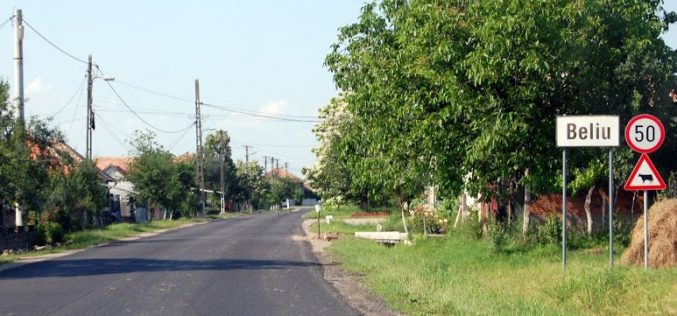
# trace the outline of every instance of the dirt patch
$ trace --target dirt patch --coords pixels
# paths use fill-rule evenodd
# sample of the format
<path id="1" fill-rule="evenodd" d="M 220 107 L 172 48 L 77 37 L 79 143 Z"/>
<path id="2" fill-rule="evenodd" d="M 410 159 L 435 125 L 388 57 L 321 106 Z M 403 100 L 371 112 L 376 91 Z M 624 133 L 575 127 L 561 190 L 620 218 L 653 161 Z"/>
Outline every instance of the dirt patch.
<path id="1" fill-rule="evenodd" d="M 655 203 L 650 209 L 648 214 L 649 218 L 648 226 L 649 230 L 649 267 L 656 268 L 673 267 L 677 266 L 677 199 L 669 199 Z M 632 231 L 631 245 L 627 248 L 621 259 L 623 263 L 640 266 L 644 265 L 644 220 L 642 215 L 638 219 Z"/>
<path id="2" fill-rule="evenodd" d="M 357 309 L 362 315 L 376 316 L 387 315 L 403 315 L 393 311 L 387 307 L 383 300 L 370 292 L 362 283 L 361 277 L 345 270 L 340 267 L 338 258 L 327 250 L 331 242 L 316 238 L 318 233 L 314 233 L 309 230 L 311 225 L 317 221 L 311 219 L 309 220 L 304 220 L 302 224 L 305 236 L 294 236 L 295 241 L 301 238 L 310 243 L 313 253 L 323 266 L 324 270 L 323 276 L 353 308 Z"/>

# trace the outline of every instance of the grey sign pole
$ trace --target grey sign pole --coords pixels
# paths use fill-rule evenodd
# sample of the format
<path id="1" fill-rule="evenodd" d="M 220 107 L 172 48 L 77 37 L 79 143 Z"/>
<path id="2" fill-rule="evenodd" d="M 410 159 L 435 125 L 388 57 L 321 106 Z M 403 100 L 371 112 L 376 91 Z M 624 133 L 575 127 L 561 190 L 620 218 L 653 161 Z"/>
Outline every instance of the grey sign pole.
<path id="1" fill-rule="evenodd" d="M 562 156 L 563 161 L 562 170 L 563 177 L 562 188 L 562 265 L 563 271 L 566 271 L 566 254 L 567 256 L 566 249 L 566 216 L 567 210 L 566 199 L 567 195 L 566 184 L 567 173 L 566 162 L 566 148 L 564 148 Z"/>
<path id="2" fill-rule="evenodd" d="M 609 245 L 610 267 L 613 268 L 614 264 L 614 258 L 613 251 L 614 247 L 613 242 L 613 216 L 614 194 L 614 185 L 613 162 L 613 151 L 611 148 L 609 151 L 609 186 L 608 190 L 609 194 Z"/>
<path id="3" fill-rule="evenodd" d="M 644 199 L 643 203 L 644 211 L 644 262 L 645 270 L 648 271 L 649 267 L 649 257 L 648 259 L 649 252 L 648 248 L 649 248 L 648 224 L 649 217 L 648 214 L 648 191 L 644 189 Z"/>

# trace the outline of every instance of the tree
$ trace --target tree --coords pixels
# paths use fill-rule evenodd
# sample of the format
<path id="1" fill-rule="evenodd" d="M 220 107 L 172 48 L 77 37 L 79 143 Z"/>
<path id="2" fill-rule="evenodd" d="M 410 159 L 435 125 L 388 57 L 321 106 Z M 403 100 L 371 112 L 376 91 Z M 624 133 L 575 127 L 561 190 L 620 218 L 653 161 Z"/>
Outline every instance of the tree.
<path id="1" fill-rule="evenodd" d="M 128 177 L 130 181 L 134 184 L 135 191 L 138 192 L 138 198 L 147 203 L 150 213 L 158 212 L 161 206 L 168 208 L 176 205 L 173 197 L 179 193 L 176 192 L 179 181 L 173 162 L 173 155 L 155 141 L 155 134 L 150 131 L 136 131 L 134 138 L 130 143 L 134 149 L 132 155 L 134 156 Z"/>
<path id="2" fill-rule="evenodd" d="M 52 211 L 47 217 L 50 221 L 53 220 L 59 223 L 66 231 L 70 231 L 88 228 L 91 225 L 92 219 L 96 219 L 101 225 L 100 212 L 106 205 L 106 190 L 99 176 L 99 172 L 94 163 L 90 161 L 84 161 L 77 165 L 69 165 L 66 173 L 61 170 L 55 170 L 51 177 L 50 194 L 45 208 Z"/>
<path id="3" fill-rule="evenodd" d="M 621 7 L 609 1 L 536 2 L 527 0 L 446 1 L 420 0 L 384 0 L 364 5 L 358 22 L 340 28 L 338 38 L 326 60 L 336 84 L 345 94 L 341 97 L 351 123 L 337 143 L 350 175 L 353 186 L 394 193 L 401 205 L 424 184 L 436 183 L 447 196 L 459 193 L 462 186 L 486 199 L 495 198 L 506 205 L 519 185 L 530 185 L 532 189 L 553 190 L 559 167 L 560 152 L 553 142 L 555 116 L 565 114 L 619 114 L 625 121 L 638 112 L 665 108 L 669 83 L 674 84 L 675 56 L 659 37 L 677 17 L 662 10 L 661 1 L 630 1 Z M 593 167 L 606 153 L 598 149 L 572 151 L 570 166 L 592 180 L 601 177 L 604 170 Z M 616 151 L 617 161 L 631 157 L 627 147 Z M 627 175 L 618 172 L 618 180 Z"/>
<path id="4" fill-rule="evenodd" d="M 230 137 L 226 131 L 217 129 L 214 133 L 207 135 L 205 143 L 205 177 L 206 187 L 216 191 L 221 191 L 220 185 L 221 173 L 221 165 L 223 165 L 224 191 L 225 201 L 234 200 L 236 193 L 239 189 L 235 165 L 232 159 L 232 153 L 230 145 Z M 216 204 L 221 202 L 219 197 Z"/>

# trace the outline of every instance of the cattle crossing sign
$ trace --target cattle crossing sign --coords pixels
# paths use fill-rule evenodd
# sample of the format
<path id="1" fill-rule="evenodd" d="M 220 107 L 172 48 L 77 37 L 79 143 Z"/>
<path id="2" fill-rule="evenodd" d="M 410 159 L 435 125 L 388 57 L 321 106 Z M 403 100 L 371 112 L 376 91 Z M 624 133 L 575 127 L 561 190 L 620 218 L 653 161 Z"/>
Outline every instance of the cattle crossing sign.
<path id="1" fill-rule="evenodd" d="M 628 191 L 639 190 L 662 190 L 666 189 L 666 184 L 649 158 L 648 154 L 642 154 L 638 162 L 632 172 L 624 187 L 624 189 Z"/>

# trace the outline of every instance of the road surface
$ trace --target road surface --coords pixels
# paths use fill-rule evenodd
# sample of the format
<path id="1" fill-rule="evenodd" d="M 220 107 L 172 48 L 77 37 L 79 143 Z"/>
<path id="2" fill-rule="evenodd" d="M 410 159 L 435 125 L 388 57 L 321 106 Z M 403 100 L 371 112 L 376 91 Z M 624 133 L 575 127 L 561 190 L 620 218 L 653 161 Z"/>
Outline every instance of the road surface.
<path id="1" fill-rule="evenodd" d="M 257 215 L 213 222 L 169 232 L 152 237 L 94 248 L 75 254 L 47 261 L 26 265 L 0 272 L 0 315 L 356 315 L 356 311 L 348 306 L 322 277 L 321 267 L 312 255 L 306 242 L 294 240 L 293 235 L 302 235 L 300 224 L 301 212 Z"/>

